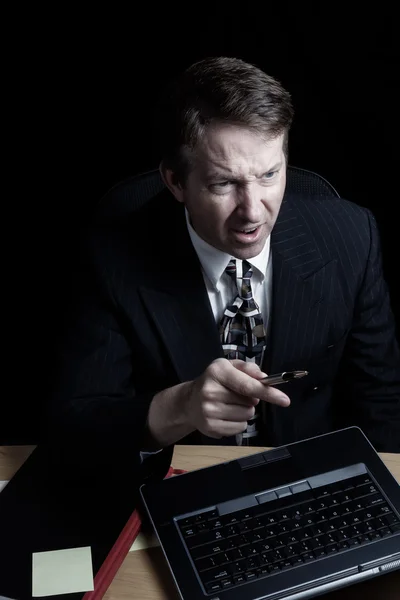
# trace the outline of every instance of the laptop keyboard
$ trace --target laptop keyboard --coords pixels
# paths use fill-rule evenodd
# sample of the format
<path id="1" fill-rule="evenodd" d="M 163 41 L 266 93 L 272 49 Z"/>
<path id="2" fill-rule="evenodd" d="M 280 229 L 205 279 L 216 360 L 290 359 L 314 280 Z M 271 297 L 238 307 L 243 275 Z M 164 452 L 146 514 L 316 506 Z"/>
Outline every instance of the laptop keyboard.
<path id="1" fill-rule="evenodd" d="M 188 550 L 206 591 L 212 593 L 297 567 L 312 561 L 393 535 L 400 530 L 400 522 L 369 475 L 365 474 L 313 489 L 309 489 L 228 514 L 220 517 L 217 509 L 203 512 L 177 521 Z"/>

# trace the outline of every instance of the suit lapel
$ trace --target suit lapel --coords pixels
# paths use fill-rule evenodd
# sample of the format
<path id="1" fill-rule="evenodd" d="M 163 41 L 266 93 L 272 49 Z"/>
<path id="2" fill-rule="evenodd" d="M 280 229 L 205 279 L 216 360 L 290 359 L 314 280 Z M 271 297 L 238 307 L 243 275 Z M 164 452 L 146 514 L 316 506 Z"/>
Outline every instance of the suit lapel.
<path id="1" fill-rule="evenodd" d="M 192 244 L 187 230 L 183 208 L 174 201 L 173 217 L 168 220 L 175 224 L 173 230 L 167 225 L 168 221 L 161 222 L 160 230 L 160 249 L 159 264 L 163 266 L 148 285 L 140 287 L 140 294 L 163 341 L 177 375 L 182 382 L 198 377 L 214 359 L 223 355 L 216 326 L 198 258 Z"/>

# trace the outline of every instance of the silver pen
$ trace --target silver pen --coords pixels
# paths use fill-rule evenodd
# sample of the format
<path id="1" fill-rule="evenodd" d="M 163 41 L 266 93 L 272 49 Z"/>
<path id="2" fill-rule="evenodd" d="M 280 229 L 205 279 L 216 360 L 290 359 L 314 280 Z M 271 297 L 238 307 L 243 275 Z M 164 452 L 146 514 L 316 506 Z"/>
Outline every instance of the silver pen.
<path id="1" fill-rule="evenodd" d="M 279 374 L 275 374 L 267 376 L 260 380 L 262 382 L 266 385 L 277 385 L 291 381 L 297 379 L 299 379 L 307 375 L 308 375 L 308 371 L 302 370 L 283 372 Z"/>

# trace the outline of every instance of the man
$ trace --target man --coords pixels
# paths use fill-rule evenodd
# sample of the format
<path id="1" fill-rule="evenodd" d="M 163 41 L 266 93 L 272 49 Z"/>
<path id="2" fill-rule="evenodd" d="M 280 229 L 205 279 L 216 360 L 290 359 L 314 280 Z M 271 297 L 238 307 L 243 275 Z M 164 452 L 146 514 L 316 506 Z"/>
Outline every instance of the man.
<path id="1" fill-rule="evenodd" d="M 164 474 L 176 442 L 266 445 L 280 445 L 349 425 L 359 425 L 378 450 L 400 451 L 400 360 L 388 294 L 382 273 L 378 235 L 373 215 L 365 209 L 341 199 L 285 195 L 288 137 L 293 111 L 289 95 L 278 82 L 255 67 L 235 58 L 205 59 L 192 66 L 168 88 L 160 104 L 156 126 L 162 156 L 160 170 L 167 189 L 130 217 L 97 226 L 90 238 L 87 263 L 78 292 L 78 301 L 64 351 L 55 408 L 57 428 L 97 449 L 111 448 L 152 472 L 158 468 Z M 281 388 L 264 385 L 265 374 L 301 369 L 310 374 Z"/>

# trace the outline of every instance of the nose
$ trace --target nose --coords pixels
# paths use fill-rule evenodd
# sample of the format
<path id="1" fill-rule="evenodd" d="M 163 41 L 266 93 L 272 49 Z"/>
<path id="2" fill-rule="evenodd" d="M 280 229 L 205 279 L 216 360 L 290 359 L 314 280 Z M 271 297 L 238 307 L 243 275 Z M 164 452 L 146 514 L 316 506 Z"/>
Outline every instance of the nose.
<path id="1" fill-rule="evenodd" d="M 263 200 L 263 190 L 257 185 L 256 181 L 251 183 L 247 183 L 241 186 L 237 190 L 237 209 L 236 209 L 238 216 L 245 221 L 256 224 L 260 222 L 265 211 Z"/>

